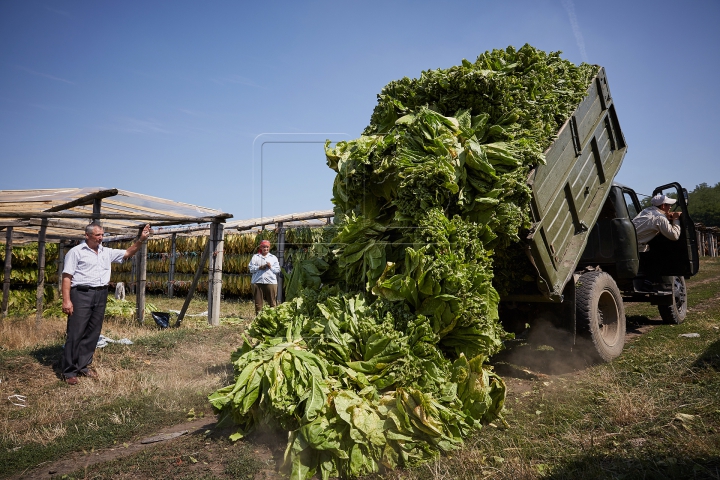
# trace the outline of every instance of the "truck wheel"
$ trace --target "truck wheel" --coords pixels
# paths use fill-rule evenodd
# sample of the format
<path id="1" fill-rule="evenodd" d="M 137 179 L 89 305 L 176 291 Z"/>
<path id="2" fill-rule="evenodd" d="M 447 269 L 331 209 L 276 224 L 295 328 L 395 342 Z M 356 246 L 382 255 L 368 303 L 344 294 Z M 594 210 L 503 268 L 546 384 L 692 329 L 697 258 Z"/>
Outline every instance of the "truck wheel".
<path id="1" fill-rule="evenodd" d="M 626 329 L 626 320 L 622 300 L 622 296 L 613 278 L 605 272 L 588 272 L 581 276 L 576 286 L 576 309 L 578 330 L 583 331 L 589 336 L 594 345 L 594 350 L 591 354 L 595 359 L 609 362 L 621 354 L 624 346 Z"/>
<path id="2" fill-rule="evenodd" d="M 685 319 L 687 312 L 687 297 L 686 284 L 683 276 L 674 276 L 672 284 L 672 291 L 673 301 L 672 305 L 662 305 L 658 306 L 659 313 L 664 323 L 669 324 L 681 324 Z"/>

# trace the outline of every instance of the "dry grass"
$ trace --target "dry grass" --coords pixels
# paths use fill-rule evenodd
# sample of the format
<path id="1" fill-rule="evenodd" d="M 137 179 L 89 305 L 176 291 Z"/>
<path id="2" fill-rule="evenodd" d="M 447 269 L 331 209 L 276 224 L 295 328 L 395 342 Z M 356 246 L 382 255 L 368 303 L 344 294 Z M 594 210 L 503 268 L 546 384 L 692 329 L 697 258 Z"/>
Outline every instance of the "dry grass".
<path id="1" fill-rule="evenodd" d="M 254 306 L 251 300 L 231 298 L 223 298 L 221 301 L 221 311 L 220 316 L 223 318 L 241 318 L 250 319 L 254 317 Z M 184 303 L 185 297 L 177 297 L 169 298 L 165 296 L 156 295 L 154 296 L 148 296 L 147 302 L 156 307 L 158 311 L 180 310 Z M 196 294 L 191 300 L 187 312 L 188 317 L 186 319 L 202 317 L 190 317 L 203 312 L 207 312 L 208 304 L 207 297 Z M 126 296 L 126 300 L 134 304 L 137 298 L 131 294 Z M 146 317 L 146 322 L 153 320 Z"/>
<path id="2" fill-rule="evenodd" d="M 79 384 L 71 387 L 65 384 L 59 375 L 58 364 L 64 338 L 65 320 L 45 318 L 37 329 L 34 316 L 9 319 L 0 323 L 0 445 L 9 452 L 37 451 L 45 446 L 51 450 L 64 441 L 70 450 L 89 449 L 95 445 L 94 437 L 106 442 L 113 437 L 109 430 L 120 429 L 126 437 L 150 429 L 155 421 L 175 422 L 184 419 L 191 408 L 197 415 L 208 415 L 212 413 L 205 396 L 232 381 L 232 370 L 229 364 L 230 353 L 240 346 L 247 321 L 237 316 L 245 311 L 255 312 L 251 305 L 249 309 L 238 301 L 229 308 L 235 317 L 221 320 L 221 327 L 209 327 L 206 317 L 188 317 L 180 328 L 160 331 L 151 319 L 142 326 L 129 319 L 117 318 L 105 319 L 102 335 L 113 339 L 128 338 L 134 345 L 109 344 L 106 348 L 96 350 L 92 365 L 99 375 L 99 381 L 81 377 Z M 148 300 L 180 309 L 183 299 L 164 300 Z M 5 399 L 14 395 L 23 396 L 24 400 L 13 403 Z"/>
<path id="3" fill-rule="evenodd" d="M 36 325 L 34 314 L 25 316 L 11 317 L 0 320 L 0 350 L 23 350 L 58 343 L 63 341 L 66 329 L 66 320 L 62 318 L 51 317 L 42 319 L 39 326 Z M 140 325 L 132 318 L 105 318 L 102 335 L 112 338 L 133 338 L 156 329 L 151 316 L 146 314 L 144 320 L 144 325 Z M 251 320 L 254 316 L 254 307 L 251 301 L 239 299 L 224 299 L 221 303 L 221 319 L 234 319 Z M 191 300 L 183 323 L 194 328 L 207 324 L 207 316 L 193 316 L 207 311 L 207 298 L 197 295 Z M 185 300 L 181 297 L 168 298 L 164 296 L 148 296 L 146 301 L 156 307 L 158 311 L 180 311 Z M 133 295 L 127 295 L 126 301 L 134 305 L 137 298 Z"/>
<path id="4" fill-rule="evenodd" d="M 43 319 L 40 325 L 36 326 L 35 317 L 9 317 L 0 321 L 0 350 L 22 350 L 34 347 L 53 344 L 63 340 L 66 329 L 66 324 L 65 320 L 57 319 Z"/>
<path id="5" fill-rule="evenodd" d="M 647 384 L 641 384 L 631 388 L 617 381 L 617 372 L 611 367 L 599 371 L 593 381 L 593 386 L 596 390 L 595 397 L 598 407 L 602 409 L 609 424 L 616 428 L 637 424 L 653 420 L 660 413 L 661 407 L 657 405 L 659 399 L 656 392 L 649 391 Z"/>

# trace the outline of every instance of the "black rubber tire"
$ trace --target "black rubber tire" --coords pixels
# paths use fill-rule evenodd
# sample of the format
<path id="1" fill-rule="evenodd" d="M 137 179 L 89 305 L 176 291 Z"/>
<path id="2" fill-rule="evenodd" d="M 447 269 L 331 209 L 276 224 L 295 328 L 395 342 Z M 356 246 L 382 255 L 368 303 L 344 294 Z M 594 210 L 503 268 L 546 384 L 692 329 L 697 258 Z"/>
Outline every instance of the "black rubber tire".
<path id="1" fill-rule="evenodd" d="M 658 306 L 659 312 L 664 324 L 681 324 L 684 320 L 687 314 L 687 293 L 685 279 L 681 276 L 677 277 L 673 277 L 672 287 L 673 305 L 662 305 Z"/>
<path id="2" fill-rule="evenodd" d="M 587 352 L 593 359 L 608 362 L 619 356 L 624 348 L 626 329 L 626 321 L 621 294 L 613 278 L 605 272 L 587 272 L 581 276 L 576 285 L 576 309 L 578 330 L 590 338 L 594 347 L 593 351 Z"/>

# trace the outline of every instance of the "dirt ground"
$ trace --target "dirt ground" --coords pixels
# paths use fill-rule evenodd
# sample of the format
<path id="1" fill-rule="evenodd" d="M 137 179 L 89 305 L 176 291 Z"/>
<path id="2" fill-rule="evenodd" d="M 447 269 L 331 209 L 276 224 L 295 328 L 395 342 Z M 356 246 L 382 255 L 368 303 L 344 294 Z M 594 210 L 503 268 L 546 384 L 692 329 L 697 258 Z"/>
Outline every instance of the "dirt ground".
<path id="1" fill-rule="evenodd" d="M 143 443 L 144 440 L 163 434 L 181 433 L 183 435 L 195 435 L 202 434 L 207 430 L 213 428 L 216 420 L 204 418 L 166 428 L 156 434 L 131 443 L 126 443 L 118 447 L 98 451 L 90 453 L 76 452 L 69 457 L 55 462 L 47 463 L 13 478 L 19 480 L 27 480 L 47 478 L 68 474 L 78 469 L 132 455 L 155 445 L 155 443 Z M 179 438 L 180 436 L 173 438 L 173 440 Z"/>

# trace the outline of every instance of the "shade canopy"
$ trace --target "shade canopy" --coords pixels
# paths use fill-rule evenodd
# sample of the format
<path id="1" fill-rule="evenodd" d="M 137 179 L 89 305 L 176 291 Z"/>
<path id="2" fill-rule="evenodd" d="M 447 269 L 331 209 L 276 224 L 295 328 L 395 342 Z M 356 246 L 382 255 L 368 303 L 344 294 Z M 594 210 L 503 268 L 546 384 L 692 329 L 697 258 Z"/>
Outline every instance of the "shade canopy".
<path id="1" fill-rule="evenodd" d="M 47 224 L 45 237 L 47 241 L 60 240 L 75 240 L 83 238 L 85 226 L 97 218 L 103 225 L 106 235 L 130 237 L 136 235 L 141 227 L 149 222 L 153 227 L 200 224 L 210 222 L 223 222 L 233 215 L 218 210 L 122 190 L 97 187 L 27 190 L 0 190 L 0 231 L 13 226 L 13 242 L 22 243 L 36 240 L 43 222 Z"/>

